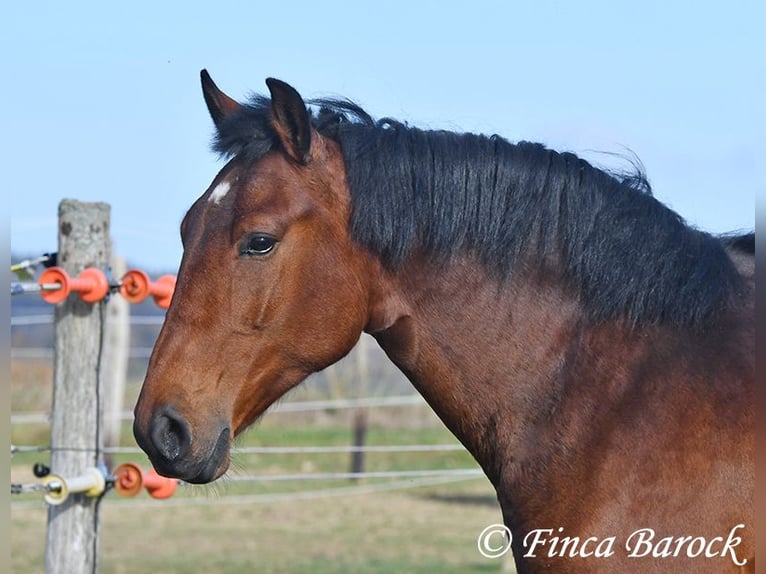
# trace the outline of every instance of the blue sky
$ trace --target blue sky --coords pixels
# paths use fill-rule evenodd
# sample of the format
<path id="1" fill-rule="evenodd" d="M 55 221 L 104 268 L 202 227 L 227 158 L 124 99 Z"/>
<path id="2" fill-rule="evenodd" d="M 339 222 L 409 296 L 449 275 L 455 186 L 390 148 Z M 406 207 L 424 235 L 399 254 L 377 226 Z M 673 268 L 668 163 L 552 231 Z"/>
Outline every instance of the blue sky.
<path id="1" fill-rule="evenodd" d="M 643 161 L 656 196 L 698 227 L 715 232 L 754 227 L 755 197 L 766 189 L 761 148 L 765 126 L 763 106 L 766 78 L 763 2 L 561 2 L 323 2 L 318 3 L 284 2 L 203 3 L 18 3 L 7 9 L 1 44 L 4 55 L 1 154 L 11 218 L 11 245 L 14 252 L 37 253 L 55 249 L 57 204 L 63 197 L 110 202 L 115 250 L 136 264 L 151 269 L 174 269 L 182 255 L 177 229 L 184 212 L 204 190 L 222 165 L 207 147 L 213 130 L 199 88 L 198 71 L 205 66 L 224 91 L 240 100 L 251 91 L 265 91 L 264 78 L 274 76 L 293 84 L 306 97 L 341 95 L 354 99 L 375 116 L 394 116 L 419 126 L 501 134 L 509 139 L 539 141 L 556 149 L 575 151 L 598 165 L 620 166 L 612 156 L 595 151 L 624 153 L 627 147 Z"/>

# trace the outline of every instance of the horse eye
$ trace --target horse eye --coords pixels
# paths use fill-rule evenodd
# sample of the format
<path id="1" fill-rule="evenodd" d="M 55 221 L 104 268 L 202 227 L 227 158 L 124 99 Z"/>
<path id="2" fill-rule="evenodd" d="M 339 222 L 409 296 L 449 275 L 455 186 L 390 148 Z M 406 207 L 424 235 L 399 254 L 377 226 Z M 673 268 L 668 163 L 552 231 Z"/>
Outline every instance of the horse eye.
<path id="1" fill-rule="evenodd" d="M 245 238 L 239 248 L 239 255 L 248 257 L 265 255 L 271 252 L 274 248 L 277 242 L 276 239 L 268 235 L 262 234 L 253 234 Z"/>

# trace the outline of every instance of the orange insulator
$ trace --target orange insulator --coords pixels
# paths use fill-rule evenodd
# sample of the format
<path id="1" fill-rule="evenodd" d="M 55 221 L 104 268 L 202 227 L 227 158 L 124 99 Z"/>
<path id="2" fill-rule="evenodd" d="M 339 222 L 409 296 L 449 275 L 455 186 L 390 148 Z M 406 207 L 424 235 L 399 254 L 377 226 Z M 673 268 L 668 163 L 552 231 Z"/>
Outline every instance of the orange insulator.
<path id="1" fill-rule="evenodd" d="M 137 495 L 141 491 L 142 485 L 142 472 L 140 467 L 132 463 L 123 463 L 114 470 L 115 488 L 120 495 L 130 497 Z"/>
<path id="2" fill-rule="evenodd" d="M 150 496 L 157 499 L 163 499 L 171 497 L 174 493 L 178 484 L 178 480 L 160 476 L 153 468 L 146 472 L 142 471 L 140 467 L 132 463 L 124 463 L 117 467 L 114 472 L 115 480 L 115 488 L 120 495 L 131 497 L 136 495 L 140 492 L 142 488 L 145 488 Z"/>
<path id="3" fill-rule="evenodd" d="M 174 493 L 178 485 L 178 480 L 171 478 L 161 476 L 152 468 L 142 475 L 144 485 L 149 495 L 156 499 L 163 499 L 171 497 Z"/>
<path id="4" fill-rule="evenodd" d="M 129 270 L 122 278 L 120 290 L 121 295 L 127 300 L 132 303 L 139 303 L 145 300 L 149 295 L 153 296 L 155 303 L 161 308 L 166 309 L 169 307 L 175 286 L 176 278 L 174 275 L 163 275 L 153 283 L 145 272 L 138 270 Z"/>
<path id="5" fill-rule="evenodd" d="M 52 267 L 45 270 L 39 277 L 38 284 L 42 287 L 41 296 L 44 301 L 55 304 L 64 301 L 71 292 L 77 292 L 82 300 L 89 303 L 93 303 L 103 300 L 109 292 L 109 283 L 105 273 L 98 268 L 86 268 L 75 278 L 71 278 L 64 269 L 57 267 Z M 59 284 L 59 289 L 50 289 L 51 284 Z"/>

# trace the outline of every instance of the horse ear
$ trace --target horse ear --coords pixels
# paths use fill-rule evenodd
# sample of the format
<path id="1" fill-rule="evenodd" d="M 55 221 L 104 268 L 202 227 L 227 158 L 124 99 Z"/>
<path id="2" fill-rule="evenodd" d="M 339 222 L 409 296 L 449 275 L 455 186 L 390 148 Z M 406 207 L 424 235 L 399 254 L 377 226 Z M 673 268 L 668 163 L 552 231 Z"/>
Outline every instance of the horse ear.
<path id="1" fill-rule="evenodd" d="M 210 114 L 216 127 L 219 128 L 221 123 L 225 117 L 239 110 L 241 105 L 221 91 L 216 85 L 208 73 L 204 68 L 200 73 L 203 95 Z"/>
<path id="2" fill-rule="evenodd" d="M 286 152 L 298 162 L 304 164 L 308 163 L 310 155 L 311 139 L 311 126 L 309 113 L 301 96 L 293 87 L 282 81 L 269 77 L 266 82 L 271 95 L 271 105 L 273 116 L 273 124 Z"/>

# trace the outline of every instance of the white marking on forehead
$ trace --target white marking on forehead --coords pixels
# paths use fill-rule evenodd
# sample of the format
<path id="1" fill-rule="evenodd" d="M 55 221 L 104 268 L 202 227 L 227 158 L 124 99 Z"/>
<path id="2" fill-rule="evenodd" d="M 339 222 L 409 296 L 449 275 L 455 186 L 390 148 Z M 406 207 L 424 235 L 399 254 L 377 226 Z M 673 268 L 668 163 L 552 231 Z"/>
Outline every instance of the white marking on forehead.
<path id="1" fill-rule="evenodd" d="M 217 204 L 221 201 L 230 190 L 231 186 L 228 181 L 223 181 L 216 186 L 211 193 L 208 201 Z"/>

